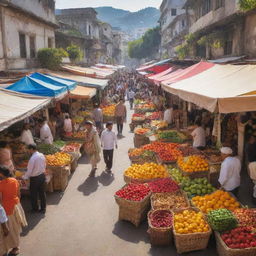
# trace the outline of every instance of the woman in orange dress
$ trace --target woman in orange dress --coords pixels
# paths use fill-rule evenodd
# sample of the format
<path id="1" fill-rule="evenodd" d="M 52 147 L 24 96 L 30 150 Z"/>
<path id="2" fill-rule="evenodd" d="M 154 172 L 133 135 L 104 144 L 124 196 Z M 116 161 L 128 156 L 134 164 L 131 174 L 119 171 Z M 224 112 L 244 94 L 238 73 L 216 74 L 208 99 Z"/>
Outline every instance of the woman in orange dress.
<path id="1" fill-rule="evenodd" d="M 15 168 L 13 162 L 11 149 L 8 146 L 7 142 L 3 141 L 0 141 L 0 165 L 5 167 L 8 168 L 12 175 L 14 174 L 14 170 Z"/>
<path id="2" fill-rule="evenodd" d="M 19 199 L 20 195 L 20 191 L 19 182 L 14 178 L 12 176 L 9 170 L 5 167 L 0 167 L 0 202 L 4 209 L 6 213 L 8 220 L 7 224 L 9 229 L 9 234 L 3 237 L 2 238 L 0 234 L 0 238 L 2 241 L 4 246 L 3 250 L 7 253 L 14 255 L 18 255 L 19 253 L 20 238 L 20 234 L 22 230 L 22 227 L 26 226 L 27 224 L 24 212 Z M 11 250 L 11 252 L 8 251 Z"/>

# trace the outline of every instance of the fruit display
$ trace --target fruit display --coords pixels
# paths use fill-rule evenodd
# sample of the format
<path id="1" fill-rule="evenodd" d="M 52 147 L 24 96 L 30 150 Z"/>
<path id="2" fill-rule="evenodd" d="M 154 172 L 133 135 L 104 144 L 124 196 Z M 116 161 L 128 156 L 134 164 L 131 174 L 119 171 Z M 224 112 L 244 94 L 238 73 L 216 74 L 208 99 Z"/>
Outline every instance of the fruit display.
<path id="1" fill-rule="evenodd" d="M 150 129 L 148 128 L 136 128 L 134 132 L 135 134 L 140 135 L 145 135 L 149 133 L 150 131 Z"/>
<path id="2" fill-rule="evenodd" d="M 251 226 L 255 228 L 256 228 L 256 209 L 242 208 L 241 209 L 237 209 L 233 212 L 238 221 L 240 227 L 241 226 Z"/>
<path id="3" fill-rule="evenodd" d="M 62 149 L 62 151 L 67 153 L 70 152 L 76 152 L 80 150 L 81 144 L 77 143 L 72 143 L 65 145 Z"/>
<path id="4" fill-rule="evenodd" d="M 24 174 L 24 172 L 19 171 L 15 171 L 15 177 L 17 178 L 21 178 Z"/>
<path id="5" fill-rule="evenodd" d="M 207 218 L 208 222 L 213 230 L 216 231 L 221 232 L 230 230 L 236 228 L 238 223 L 235 217 L 232 212 L 226 209 L 220 209 L 211 211 L 207 214 Z"/>
<path id="6" fill-rule="evenodd" d="M 51 155 L 47 155 L 46 157 L 47 163 L 49 166 L 63 166 L 67 165 L 71 163 L 71 156 L 68 154 L 63 152 L 59 152 Z"/>
<path id="7" fill-rule="evenodd" d="M 145 116 L 147 120 L 160 120 L 162 117 L 162 112 L 147 112 L 145 115 Z"/>
<path id="8" fill-rule="evenodd" d="M 254 229 L 252 228 L 254 227 L 240 227 L 233 229 L 230 231 L 226 232 L 223 234 L 221 236 L 222 239 L 227 246 L 232 249 L 240 249 L 251 248 L 256 247 L 256 234 Z M 249 254 L 252 255 L 256 255 L 254 254 Z"/>
<path id="9" fill-rule="evenodd" d="M 177 162 L 178 164 L 178 166 L 182 171 L 191 173 L 194 172 L 208 171 L 209 169 L 209 164 L 205 159 L 200 156 L 196 155 L 191 155 L 193 156 L 184 157 L 180 157 Z"/>
<path id="10" fill-rule="evenodd" d="M 89 118 L 87 117 L 91 117 L 91 112 L 89 111 L 81 111 L 77 114 L 79 114 L 79 116 L 81 116 L 85 118 L 85 117 Z"/>
<path id="11" fill-rule="evenodd" d="M 204 217 L 203 213 L 194 211 L 195 210 L 189 209 L 187 210 L 183 210 L 183 211 L 179 213 L 175 213 L 174 218 L 174 229 L 177 234 L 184 234 L 201 233 L 210 231 L 210 228 Z"/>
<path id="12" fill-rule="evenodd" d="M 74 132 L 72 135 L 73 138 L 84 139 L 85 135 L 85 131 L 80 131 L 78 132 Z"/>
<path id="13" fill-rule="evenodd" d="M 155 153 L 151 151 L 145 150 L 140 148 L 136 148 L 134 149 L 130 149 L 128 153 L 128 154 L 130 158 L 130 159 L 134 159 L 147 160 L 150 162 L 154 160 L 154 161 L 156 160 Z"/>
<path id="14" fill-rule="evenodd" d="M 133 114 L 132 117 L 132 121 L 145 121 L 145 115 L 143 114 Z"/>
<path id="15" fill-rule="evenodd" d="M 56 153 L 60 151 L 59 148 L 54 145 L 48 144 L 39 144 L 38 147 L 37 146 L 39 152 L 44 154 L 45 155 L 51 155 Z"/>
<path id="16" fill-rule="evenodd" d="M 137 110 L 140 112 L 145 112 L 143 113 L 149 112 L 153 112 L 156 108 L 154 104 L 150 103 L 147 103 L 143 104 L 137 104 L 135 108 Z"/>
<path id="17" fill-rule="evenodd" d="M 203 156 L 203 153 L 199 150 L 187 144 L 181 144 L 179 147 L 179 149 L 186 158 L 186 156 L 195 155 L 199 155 Z"/>
<path id="18" fill-rule="evenodd" d="M 150 150 L 156 153 L 163 162 L 173 162 L 175 161 L 182 155 L 180 151 L 177 149 L 178 145 L 179 144 L 172 143 L 154 142 L 150 144 L 148 144 L 142 147 L 143 148 L 147 150 Z"/>
<path id="19" fill-rule="evenodd" d="M 157 209 L 170 209 L 168 210 L 176 209 L 180 209 L 189 207 L 189 202 L 181 192 L 178 192 L 174 193 L 156 193 L 152 195 L 151 200 L 151 205 L 154 210 Z"/>
<path id="20" fill-rule="evenodd" d="M 79 123 L 79 124 L 83 122 L 84 121 L 84 117 L 77 116 L 75 117 L 71 120 L 75 123 Z"/>
<path id="21" fill-rule="evenodd" d="M 162 131 L 158 131 L 158 133 L 157 135 L 159 140 L 167 141 L 175 143 L 183 143 L 187 138 L 184 134 L 179 132 L 175 130 L 166 130 Z"/>
<path id="22" fill-rule="evenodd" d="M 147 196 L 150 194 L 150 190 L 147 186 L 143 184 L 139 184 L 131 183 L 126 186 L 118 191 L 117 191 L 115 195 L 121 198 L 132 201 L 141 201 Z"/>
<path id="23" fill-rule="evenodd" d="M 102 107 L 103 115 L 108 117 L 112 117 L 115 116 L 115 111 L 116 105 L 114 104 L 111 105 Z"/>
<path id="24" fill-rule="evenodd" d="M 27 152 L 27 147 L 24 143 L 16 141 L 14 142 L 10 142 L 9 145 L 11 149 L 13 154 L 22 154 Z"/>
<path id="25" fill-rule="evenodd" d="M 16 163 L 16 168 L 19 169 L 26 169 L 28 164 L 29 160 L 23 160 L 23 161 L 18 163 L 17 165 Z"/>
<path id="26" fill-rule="evenodd" d="M 160 120 L 152 120 L 150 124 L 152 128 L 161 129 L 168 127 L 168 123 L 166 121 Z"/>
<path id="27" fill-rule="evenodd" d="M 172 226 L 173 220 L 173 216 L 171 212 L 167 210 L 158 210 L 151 212 L 148 217 L 149 217 L 149 223 L 150 223 L 152 227 L 157 228 L 171 228 Z"/>
<path id="28" fill-rule="evenodd" d="M 155 163 L 146 163 L 141 165 L 135 164 L 134 164 L 127 169 L 124 174 L 125 174 L 125 176 L 135 179 L 147 179 L 164 178 L 168 177 L 168 173 L 165 167 L 161 165 L 159 165 Z"/>
<path id="29" fill-rule="evenodd" d="M 175 192 L 179 190 L 180 189 L 177 183 L 170 178 L 164 178 L 162 179 L 158 179 L 149 183 L 148 184 L 151 191 L 151 192 L 156 193 L 166 193 Z"/>
<path id="30" fill-rule="evenodd" d="M 61 140 L 57 140 L 53 142 L 53 145 L 58 148 L 63 148 L 66 144 L 67 143 Z"/>
<path id="31" fill-rule="evenodd" d="M 196 196 L 192 198 L 192 200 L 193 204 L 197 207 L 204 213 L 208 213 L 213 210 L 221 209 L 222 208 L 227 209 L 233 211 L 239 208 L 240 208 L 240 204 L 238 203 L 236 199 L 227 192 L 220 190 L 218 190 L 209 195 L 201 196 Z"/>

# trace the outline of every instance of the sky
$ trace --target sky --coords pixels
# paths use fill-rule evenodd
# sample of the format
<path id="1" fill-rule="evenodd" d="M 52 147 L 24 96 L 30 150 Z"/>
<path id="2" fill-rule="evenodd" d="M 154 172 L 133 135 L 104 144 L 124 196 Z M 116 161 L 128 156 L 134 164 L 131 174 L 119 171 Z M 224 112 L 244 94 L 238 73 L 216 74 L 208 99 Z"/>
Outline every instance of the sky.
<path id="1" fill-rule="evenodd" d="M 154 7 L 159 8 L 161 4 L 162 0 L 56 0 L 56 8 L 60 9 L 69 8 L 75 8 L 90 7 L 111 6 L 115 8 L 127 10 L 132 11 L 137 11 L 144 8 L 149 7 Z"/>

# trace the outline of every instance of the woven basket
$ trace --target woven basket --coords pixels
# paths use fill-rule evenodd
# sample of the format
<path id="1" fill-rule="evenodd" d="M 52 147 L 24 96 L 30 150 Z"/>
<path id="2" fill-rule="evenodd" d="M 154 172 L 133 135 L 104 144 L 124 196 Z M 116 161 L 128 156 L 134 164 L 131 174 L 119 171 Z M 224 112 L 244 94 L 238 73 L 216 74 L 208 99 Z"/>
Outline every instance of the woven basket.
<path id="1" fill-rule="evenodd" d="M 160 178 L 150 179 L 135 179 L 128 176 L 124 175 L 124 180 L 127 184 L 132 183 L 146 183 L 151 182 L 158 179 Z"/>
<path id="2" fill-rule="evenodd" d="M 222 239 L 219 233 L 217 232 L 215 232 L 216 243 L 217 247 L 217 251 L 219 256 L 255 256 L 256 254 L 256 247 L 252 248 L 240 249 L 232 249 L 228 247 Z"/>
<path id="3" fill-rule="evenodd" d="M 150 215 L 154 212 L 158 210 L 151 210 L 148 214 L 148 224 L 149 226 L 148 233 L 150 237 L 150 241 L 152 245 L 161 246 L 167 246 L 171 244 L 172 243 L 173 235 L 173 229 L 172 227 L 164 228 L 157 228 L 155 227 L 151 224 Z"/>
<path id="4" fill-rule="evenodd" d="M 141 135 L 135 134 L 134 139 L 134 145 L 137 149 L 138 148 L 145 145 L 150 143 L 150 142 L 149 138 L 144 135 Z"/>
<path id="5" fill-rule="evenodd" d="M 207 232 L 187 234 L 177 234 L 175 231 L 175 229 L 173 229 L 175 243 L 177 251 L 179 254 L 192 251 L 203 250 L 207 248 L 208 244 L 212 231 L 210 230 Z M 191 209 L 197 212 L 199 212 L 200 211 L 196 208 L 188 208 L 188 209 L 192 210 Z M 177 213 L 181 212 L 185 209 L 181 210 L 176 210 L 173 212 Z"/>
<path id="6" fill-rule="evenodd" d="M 182 173 L 183 176 L 187 176 L 191 178 L 191 179 L 200 178 L 207 178 L 209 181 L 209 170 L 207 171 L 190 172 L 183 171 L 181 168 L 179 168 Z"/>

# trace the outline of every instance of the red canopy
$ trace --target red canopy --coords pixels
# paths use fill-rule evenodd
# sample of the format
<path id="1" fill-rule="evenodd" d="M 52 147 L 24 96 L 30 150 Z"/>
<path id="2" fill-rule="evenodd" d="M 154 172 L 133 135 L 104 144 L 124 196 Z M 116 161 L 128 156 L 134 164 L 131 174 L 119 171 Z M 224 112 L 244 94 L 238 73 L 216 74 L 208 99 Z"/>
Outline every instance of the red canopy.
<path id="1" fill-rule="evenodd" d="M 164 65 L 160 65 L 154 66 L 148 69 L 145 70 L 147 71 L 152 72 L 156 74 L 160 73 L 170 68 L 171 67 L 170 64 L 162 64 Z"/>
<path id="2" fill-rule="evenodd" d="M 179 71 L 179 73 L 173 72 L 170 76 L 166 76 L 164 81 L 163 79 L 162 82 L 162 83 L 166 85 L 170 84 L 189 78 L 205 71 L 213 67 L 216 64 L 202 61 L 190 67 L 183 70 Z"/>
<path id="3" fill-rule="evenodd" d="M 174 68 L 172 67 L 160 73 L 150 76 L 151 77 L 149 78 L 154 80 L 161 77 L 166 75 L 174 71 Z"/>

